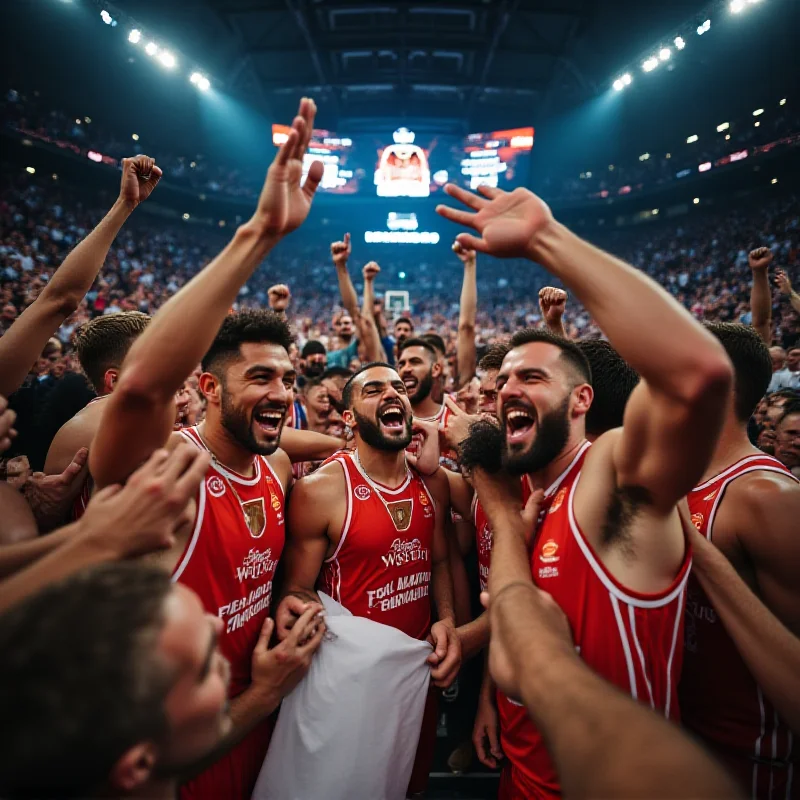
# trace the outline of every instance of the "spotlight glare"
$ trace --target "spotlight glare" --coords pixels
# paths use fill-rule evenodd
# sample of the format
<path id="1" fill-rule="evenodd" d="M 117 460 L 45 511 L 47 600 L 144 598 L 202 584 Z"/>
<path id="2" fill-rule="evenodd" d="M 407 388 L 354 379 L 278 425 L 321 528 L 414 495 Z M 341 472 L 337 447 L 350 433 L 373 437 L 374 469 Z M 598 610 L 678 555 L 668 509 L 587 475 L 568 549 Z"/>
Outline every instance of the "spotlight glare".
<path id="1" fill-rule="evenodd" d="M 631 84 L 632 82 L 632 77 L 630 73 L 625 73 L 622 77 L 622 81 L 626 86 Z"/>
<path id="2" fill-rule="evenodd" d="M 614 81 L 613 86 L 613 87 L 616 91 L 620 91 L 624 88 L 624 84 L 621 78 L 619 78 Z"/>
<path id="3" fill-rule="evenodd" d="M 26 168 L 26 172 L 28 172 L 30 174 L 35 174 L 36 171 L 34 167 L 29 166 L 27 167 Z"/>
<path id="4" fill-rule="evenodd" d="M 745 6 L 744 0 L 733 0 L 730 4 L 730 11 L 735 14 L 737 14 L 744 10 Z"/>
<path id="5" fill-rule="evenodd" d="M 759 108 L 759 109 L 754 110 L 753 115 L 755 117 L 759 116 L 764 113 L 764 109 L 763 108 Z"/>
<path id="6" fill-rule="evenodd" d="M 756 121 L 754 124 L 754 127 L 760 127 L 760 121 Z"/>
<path id="7" fill-rule="evenodd" d="M 145 47 L 145 51 L 150 57 L 155 56 L 158 51 L 158 47 L 155 43 L 151 41 Z"/>
<path id="8" fill-rule="evenodd" d="M 210 87 L 210 81 L 205 76 L 198 72 L 193 72 L 190 77 L 190 82 L 194 84 L 202 91 L 207 91 Z"/>
<path id="9" fill-rule="evenodd" d="M 716 130 L 720 133 L 730 128 L 730 124 L 728 122 L 724 122 L 719 125 L 718 125 Z"/>
<path id="10" fill-rule="evenodd" d="M 137 141 L 139 140 L 139 136 L 137 133 L 133 133 L 132 136 L 132 140 Z"/>
<path id="11" fill-rule="evenodd" d="M 674 41 L 675 47 L 679 50 L 683 50 L 686 45 L 685 40 L 681 36 L 677 36 Z"/>
<path id="12" fill-rule="evenodd" d="M 771 181 L 771 185 L 772 183 L 773 185 L 778 183 L 778 179 L 777 178 L 773 178 Z M 30 172 L 30 167 L 29 170 Z"/>
<path id="13" fill-rule="evenodd" d="M 104 23 L 110 26 L 114 21 L 109 12 L 104 8 L 100 13 L 101 18 Z"/>
<path id="14" fill-rule="evenodd" d="M 128 36 L 128 41 L 134 44 L 138 44 L 142 36 L 141 32 L 137 29 L 132 29 Z"/>
<path id="15" fill-rule="evenodd" d="M 787 101 L 786 98 L 782 98 L 784 99 L 781 99 L 779 104 L 780 106 L 784 106 L 785 105 Z"/>
<path id="16" fill-rule="evenodd" d="M 700 198 L 696 197 L 693 199 L 693 203 L 697 206 L 700 202 Z"/>
<path id="17" fill-rule="evenodd" d="M 188 213 L 184 213 L 182 216 L 183 220 L 185 221 L 190 219 L 190 214 Z"/>
<path id="18" fill-rule="evenodd" d="M 668 60 L 671 56 L 671 51 L 669 48 L 665 47 L 660 50 L 659 55 L 660 61 L 664 61 Z"/>
<path id="19" fill-rule="evenodd" d="M 698 141 L 699 138 L 698 135 L 692 135 L 687 138 L 687 144 L 690 144 Z"/>
<path id="20" fill-rule="evenodd" d="M 697 34 L 702 35 L 710 30 L 711 25 L 711 21 L 707 18 L 697 29 Z"/>
<path id="21" fill-rule="evenodd" d="M 165 67 L 171 69 L 175 67 L 177 63 L 175 56 L 170 52 L 165 50 L 160 53 L 158 58 L 161 64 Z"/>
<path id="22" fill-rule="evenodd" d="M 643 62 L 642 67 L 645 72 L 649 72 L 655 69 L 658 65 L 658 59 L 655 57 L 651 57 Z"/>

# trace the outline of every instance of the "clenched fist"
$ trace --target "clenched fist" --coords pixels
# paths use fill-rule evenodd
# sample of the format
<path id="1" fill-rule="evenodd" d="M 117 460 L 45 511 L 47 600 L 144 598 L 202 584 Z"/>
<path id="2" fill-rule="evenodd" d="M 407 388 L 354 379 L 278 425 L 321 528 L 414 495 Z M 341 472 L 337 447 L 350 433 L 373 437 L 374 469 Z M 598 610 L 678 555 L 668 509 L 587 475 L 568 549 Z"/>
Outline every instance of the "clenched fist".
<path id="1" fill-rule="evenodd" d="M 760 247 L 750 252 L 748 259 L 750 268 L 755 271 L 758 270 L 767 270 L 773 259 L 773 255 L 770 249 L 766 247 Z"/>
<path id="2" fill-rule="evenodd" d="M 281 312 L 285 311 L 289 304 L 291 299 L 291 294 L 288 286 L 284 284 L 273 285 L 268 290 L 269 307 L 276 312 Z"/>
<path id="3" fill-rule="evenodd" d="M 377 276 L 380 272 L 380 267 L 376 262 L 372 261 L 366 264 L 363 268 L 362 272 L 364 280 L 369 282 L 374 281 Z"/>
<path id="4" fill-rule="evenodd" d="M 560 322 L 565 310 L 566 303 L 568 296 L 564 290 L 553 287 L 545 287 L 539 291 L 539 304 L 543 317 L 548 325 Z"/>
<path id="5" fill-rule="evenodd" d="M 338 241 L 331 244 L 331 252 L 336 268 L 345 266 L 351 253 L 350 233 L 345 233 L 343 241 Z"/>
<path id="6" fill-rule="evenodd" d="M 124 158 L 122 162 L 122 172 L 120 192 L 120 199 L 132 209 L 148 198 L 158 183 L 164 172 L 156 165 L 154 159 L 145 155 L 140 155 L 133 158 Z"/>
<path id="7" fill-rule="evenodd" d="M 454 252 L 464 265 L 474 265 L 476 262 L 476 253 L 474 250 L 462 245 L 459 241 L 455 241 L 452 247 L 453 252 Z"/>

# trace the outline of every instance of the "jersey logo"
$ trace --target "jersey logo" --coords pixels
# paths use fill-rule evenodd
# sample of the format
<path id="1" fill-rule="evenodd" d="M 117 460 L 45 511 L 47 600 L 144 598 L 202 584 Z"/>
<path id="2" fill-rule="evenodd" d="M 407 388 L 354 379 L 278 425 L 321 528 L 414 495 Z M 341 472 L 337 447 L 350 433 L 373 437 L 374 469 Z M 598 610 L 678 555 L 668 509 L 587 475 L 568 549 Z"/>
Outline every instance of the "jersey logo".
<path id="1" fill-rule="evenodd" d="M 561 557 L 557 555 L 558 549 L 558 543 L 551 539 L 544 543 L 540 556 L 540 560 L 544 563 L 556 563 Z"/>
<path id="2" fill-rule="evenodd" d="M 360 500 L 364 501 L 369 499 L 371 495 L 371 491 L 368 486 L 362 484 L 355 487 L 354 492 L 353 491 L 355 497 Z"/>
<path id="3" fill-rule="evenodd" d="M 253 500 L 245 501 L 241 505 L 250 534 L 254 538 L 260 538 L 264 533 L 266 526 L 266 516 L 263 496 Z"/>
<path id="4" fill-rule="evenodd" d="M 423 506 L 427 506 L 429 502 L 428 498 L 424 491 L 420 491 L 420 492 L 419 496 L 420 502 Z"/>
<path id="5" fill-rule="evenodd" d="M 386 505 L 392 518 L 395 527 L 397 531 L 404 531 L 408 529 L 411 523 L 412 515 L 412 500 L 398 500 L 400 501 L 387 502 Z"/>
<path id="6" fill-rule="evenodd" d="M 716 489 L 702 499 L 705 501 L 710 501 L 714 499 L 717 494 L 718 490 L 719 489 Z"/>
<path id="7" fill-rule="evenodd" d="M 217 476 L 212 476 L 207 479 L 206 485 L 209 492 L 213 497 L 218 498 L 225 494 L 226 489 L 224 481 Z"/>
<path id="8" fill-rule="evenodd" d="M 565 486 L 558 492 L 553 501 L 549 509 L 548 513 L 553 513 L 557 511 L 562 505 L 566 495 L 567 490 Z"/>
<path id="9" fill-rule="evenodd" d="M 703 524 L 704 520 L 704 515 L 701 513 L 693 513 L 691 516 L 691 520 L 695 527 L 700 530 Z"/>
<path id="10" fill-rule="evenodd" d="M 416 538 L 410 541 L 399 539 L 394 540 L 387 554 L 381 557 L 386 568 L 400 566 L 412 562 L 429 560 L 429 549 L 423 547 L 419 538 Z"/>

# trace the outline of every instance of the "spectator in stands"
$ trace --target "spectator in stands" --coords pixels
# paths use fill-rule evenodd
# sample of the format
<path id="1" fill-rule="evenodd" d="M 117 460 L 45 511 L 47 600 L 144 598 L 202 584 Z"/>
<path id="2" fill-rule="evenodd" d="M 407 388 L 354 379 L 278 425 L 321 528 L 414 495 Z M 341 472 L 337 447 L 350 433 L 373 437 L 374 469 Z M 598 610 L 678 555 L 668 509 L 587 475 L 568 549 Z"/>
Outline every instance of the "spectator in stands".
<path id="1" fill-rule="evenodd" d="M 768 393 L 776 392 L 782 389 L 787 389 L 800 390 L 800 347 L 792 347 L 786 354 L 786 364 L 784 368 L 775 372 L 768 388 Z"/>
<path id="2" fill-rule="evenodd" d="M 787 402 L 783 408 L 783 414 L 776 425 L 775 448 L 775 455 L 796 477 L 800 477 L 800 399 Z"/>

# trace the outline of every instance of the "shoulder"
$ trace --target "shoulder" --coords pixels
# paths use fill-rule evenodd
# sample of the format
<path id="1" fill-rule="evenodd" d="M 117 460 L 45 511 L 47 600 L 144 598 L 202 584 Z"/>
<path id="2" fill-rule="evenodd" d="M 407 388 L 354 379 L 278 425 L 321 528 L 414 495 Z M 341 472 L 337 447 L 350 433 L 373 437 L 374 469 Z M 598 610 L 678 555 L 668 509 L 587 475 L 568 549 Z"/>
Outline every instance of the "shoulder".
<path id="1" fill-rule="evenodd" d="M 46 474 L 57 474 L 63 471 L 69 464 L 78 450 L 83 447 L 89 448 L 99 428 L 100 418 L 102 414 L 102 403 L 97 403 L 86 407 L 64 424 L 55 435 L 48 451 L 44 470 Z"/>
<path id="2" fill-rule="evenodd" d="M 446 469 L 440 467 L 435 473 L 429 476 L 423 476 L 418 473 L 416 473 L 432 495 L 437 503 L 441 505 L 448 505 L 450 497 L 450 482 L 448 472 Z M 455 473 L 453 477 L 455 480 Z"/>
<path id="3" fill-rule="evenodd" d="M 295 483 L 291 496 L 293 505 L 297 505 L 299 499 L 313 500 L 314 506 L 321 506 L 338 497 L 343 499 L 345 486 L 344 467 L 338 460 L 333 460 L 324 465 L 313 473 L 300 479 Z"/>
<path id="4" fill-rule="evenodd" d="M 292 479 L 292 464 L 290 459 L 285 451 L 278 449 L 276 452 L 266 458 L 266 459 L 276 474 L 285 492 L 289 489 Z"/>

